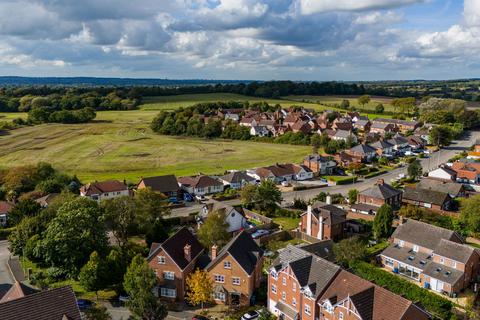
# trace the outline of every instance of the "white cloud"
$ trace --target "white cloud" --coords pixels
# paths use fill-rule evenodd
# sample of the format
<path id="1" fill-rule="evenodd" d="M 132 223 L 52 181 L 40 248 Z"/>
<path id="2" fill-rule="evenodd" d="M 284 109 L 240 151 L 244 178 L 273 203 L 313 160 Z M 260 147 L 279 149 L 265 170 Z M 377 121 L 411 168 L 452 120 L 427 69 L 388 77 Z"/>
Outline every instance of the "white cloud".
<path id="1" fill-rule="evenodd" d="M 302 14 L 312 14 L 321 12 L 340 11 L 355 11 L 362 10 L 385 9 L 408 5 L 423 2 L 426 0 L 299 0 Z"/>

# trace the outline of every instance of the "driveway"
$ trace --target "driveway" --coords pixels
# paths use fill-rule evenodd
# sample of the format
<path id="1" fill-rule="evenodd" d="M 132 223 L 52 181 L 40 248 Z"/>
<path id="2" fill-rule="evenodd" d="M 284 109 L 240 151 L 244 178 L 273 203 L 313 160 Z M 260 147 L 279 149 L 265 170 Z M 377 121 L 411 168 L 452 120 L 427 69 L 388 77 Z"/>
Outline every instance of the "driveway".
<path id="1" fill-rule="evenodd" d="M 8 242 L 7 240 L 3 240 L 1 241 L 0 242 L 0 285 L 9 284 L 13 284 L 15 281 L 13 275 L 10 270 L 8 266 L 8 261 L 10 256 L 10 252 L 8 249 Z"/>

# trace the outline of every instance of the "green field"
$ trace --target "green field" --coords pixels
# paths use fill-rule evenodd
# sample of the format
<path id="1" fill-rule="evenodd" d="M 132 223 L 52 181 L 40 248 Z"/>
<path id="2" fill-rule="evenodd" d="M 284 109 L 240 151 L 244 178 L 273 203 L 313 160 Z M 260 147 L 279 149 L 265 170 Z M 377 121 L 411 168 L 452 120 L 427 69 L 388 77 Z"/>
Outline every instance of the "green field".
<path id="1" fill-rule="evenodd" d="M 327 107 L 314 103 L 303 103 L 299 97 L 290 97 L 286 99 L 262 99 L 233 94 L 196 94 L 164 97 L 147 97 L 139 110 L 127 111 L 105 111 L 97 112 L 97 117 L 93 123 L 68 125 L 64 124 L 46 124 L 15 129 L 0 137 L 0 167 L 4 167 L 35 163 L 41 161 L 49 162 L 59 169 L 71 174 L 75 174 L 84 181 L 100 180 L 109 178 L 124 179 L 134 182 L 145 176 L 174 173 L 179 176 L 202 173 L 211 174 L 220 174 L 229 169 L 244 169 L 281 162 L 298 162 L 312 149 L 307 146 L 298 146 L 241 141 L 209 140 L 181 137 L 161 136 L 151 132 L 149 125 L 154 116 L 161 110 L 169 110 L 192 105 L 199 102 L 216 101 L 266 101 L 271 104 L 280 104 L 284 107 L 300 105 L 321 111 Z M 21 117 L 26 117 L 26 113 L 0 113 L 0 121 Z"/>
<path id="2" fill-rule="evenodd" d="M 304 146 L 292 146 L 244 141 L 207 140 L 190 138 L 162 136 L 152 133 L 148 126 L 149 122 L 158 111 L 134 110 L 136 111 L 115 111 L 99 112 L 94 123 L 69 125 L 59 124 L 46 124 L 12 130 L 6 135 L 0 136 L 0 166 L 5 167 L 45 161 L 70 174 L 75 174 L 84 181 L 100 180 L 109 178 L 126 179 L 135 183 L 143 176 L 172 173 L 183 175 L 202 173 L 222 173 L 228 169 L 243 169 L 285 161 L 299 162 L 312 148 Z"/>

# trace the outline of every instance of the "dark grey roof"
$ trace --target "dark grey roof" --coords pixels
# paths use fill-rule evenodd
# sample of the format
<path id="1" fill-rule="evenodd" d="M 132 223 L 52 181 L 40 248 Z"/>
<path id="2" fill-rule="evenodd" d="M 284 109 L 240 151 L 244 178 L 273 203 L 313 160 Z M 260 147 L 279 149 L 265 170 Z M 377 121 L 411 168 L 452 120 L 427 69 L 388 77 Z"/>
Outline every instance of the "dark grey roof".
<path id="1" fill-rule="evenodd" d="M 432 179 L 427 179 L 425 178 L 420 180 L 420 182 L 415 186 L 418 188 L 431 190 L 446 193 L 457 196 L 462 190 L 464 188 L 462 184 L 453 182 L 445 182 Z"/>
<path id="2" fill-rule="evenodd" d="M 408 200 L 417 202 L 433 204 L 441 206 L 452 199 L 447 192 L 436 191 L 429 189 L 424 189 L 412 187 L 405 187 L 404 192 L 403 198 Z"/>
<path id="3" fill-rule="evenodd" d="M 464 273 L 462 271 L 440 264 L 431 261 L 423 271 L 424 274 L 434 278 L 453 285 L 459 281 L 462 277 Z"/>
<path id="4" fill-rule="evenodd" d="M 411 248 L 403 247 L 393 244 L 392 244 L 384 250 L 381 254 L 384 256 L 389 257 L 400 262 L 408 264 L 418 269 L 423 270 L 426 266 L 432 259 L 430 254 L 422 252 L 414 252 Z"/>
<path id="5" fill-rule="evenodd" d="M 336 137 L 344 138 L 348 138 L 349 137 L 354 135 L 350 132 L 352 131 L 342 130 L 337 130 L 334 135 Z"/>
<path id="6" fill-rule="evenodd" d="M 304 258 L 290 262 L 290 267 L 301 287 L 308 287 L 311 291 L 314 297 L 318 297 L 328 285 L 333 278 L 341 269 L 340 267 L 322 258 L 311 255 Z"/>
<path id="7" fill-rule="evenodd" d="M 350 151 L 353 152 L 363 154 L 371 153 L 375 153 L 376 151 L 376 149 L 368 145 L 362 144 L 360 144 L 356 146 L 351 148 Z"/>
<path id="8" fill-rule="evenodd" d="M 345 222 L 347 213 L 346 211 L 333 205 L 320 202 L 318 202 L 312 206 L 312 213 L 318 220 L 321 215 L 324 219 L 324 223 L 328 225 L 333 225 Z"/>
<path id="9" fill-rule="evenodd" d="M 462 243 L 461 237 L 453 231 L 412 219 L 407 219 L 404 223 L 397 227 L 391 238 L 395 238 L 413 243 L 426 248 L 433 249 L 437 246 L 441 239 L 445 239 L 457 242 Z"/>
<path id="10" fill-rule="evenodd" d="M 394 188 L 390 185 L 386 183 L 378 183 L 372 187 L 360 192 L 361 195 L 367 196 L 379 199 L 388 199 L 396 196 L 402 193 L 402 191 Z"/>
<path id="11" fill-rule="evenodd" d="M 242 183 L 243 181 L 248 182 L 255 181 L 255 179 L 244 172 L 242 171 L 234 171 L 236 172 L 231 172 L 221 177 L 221 179 L 229 183 Z"/>
<path id="12" fill-rule="evenodd" d="M 318 154 L 313 154 L 305 157 L 304 160 L 310 161 L 321 162 L 325 162 L 329 161 L 329 157 L 325 157 Z"/>
<path id="13" fill-rule="evenodd" d="M 311 255 L 308 251 L 302 250 L 299 246 L 287 245 L 287 247 L 278 250 L 279 255 L 278 256 L 272 264 L 277 271 L 281 269 L 287 265 L 292 261 L 293 261 L 304 258 Z"/>
<path id="14" fill-rule="evenodd" d="M 190 261 L 186 259 L 184 249 L 186 245 L 191 245 L 191 258 L 193 259 L 199 255 L 204 249 L 203 247 L 194 235 L 189 231 L 187 227 L 183 227 L 176 233 L 169 238 L 160 245 L 156 244 L 152 244 L 152 248 L 147 259 L 150 261 L 157 253 L 161 248 L 173 259 L 180 269 L 184 269 L 189 265 Z"/>
<path id="15" fill-rule="evenodd" d="M 217 256 L 207 267 L 207 269 L 213 266 L 216 262 L 220 260 L 227 254 L 229 254 L 238 262 L 248 275 L 252 274 L 259 260 L 263 255 L 263 251 L 246 231 L 242 231 L 235 237 L 226 244 L 219 252 Z"/>
<path id="16" fill-rule="evenodd" d="M 334 262 L 335 258 L 335 256 L 333 250 L 333 241 L 331 240 L 324 240 L 315 243 L 309 244 L 303 244 L 296 246 L 299 248 L 307 252 L 315 254 L 317 256 L 332 262 Z"/>
<path id="17" fill-rule="evenodd" d="M 358 119 L 355 123 L 355 126 L 364 126 L 368 124 L 369 123 L 371 122 L 367 119 L 368 120 L 361 119 L 359 121 Z"/>
<path id="18" fill-rule="evenodd" d="M 165 175 L 163 176 L 159 176 L 142 178 L 140 182 L 144 181 L 142 182 L 146 185 L 145 186 L 150 188 L 154 191 L 163 193 L 168 192 L 175 192 L 179 190 L 179 186 L 175 175 Z"/>
<path id="19" fill-rule="evenodd" d="M 393 145 L 397 145 L 406 144 L 408 143 L 408 140 L 405 138 L 401 136 L 398 135 L 394 137 L 393 138 L 388 140 L 387 142 Z"/>
<path id="20" fill-rule="evenodd" d="M 461 244 L 447 240 L 441 239 L 437 246 L 434 248 L 434 253 L 441 256 L 449 258 L 462 263 L 467 263 L 471 256 L 476 253 L 475 249 L 469 246 L 470 245 Z"/>
<path id="21" fill-rule="evenodd" d="M 372 147 L 376 149 L 382 149 L 391 148 L 394 146 L 388 142 L 383 140 L 378 140 L 380 141 L 375 142 L 369 145 Z"/>
<path id="22" fill-rule="evenodd" d="M 0 318 L 3 320 L 18 320 L 22 319 L 37 320 L 62 320 L 66 319 L 71 320 L 81 320 L 81 316 L 77 304 L 75 295 L 70 287 L 62 287 L 28 295 L 24 297 L 6 302 L 0 304 Z"/>

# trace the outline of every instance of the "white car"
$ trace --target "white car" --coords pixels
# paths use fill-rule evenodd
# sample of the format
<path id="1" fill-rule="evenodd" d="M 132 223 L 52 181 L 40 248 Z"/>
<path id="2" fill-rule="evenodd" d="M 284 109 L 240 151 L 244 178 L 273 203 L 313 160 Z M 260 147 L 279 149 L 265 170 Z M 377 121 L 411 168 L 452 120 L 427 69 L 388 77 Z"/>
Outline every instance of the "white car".
<path id="1" fill-rule="evenodd" d="M 287 187 L 289 186 L 289 183 L 286 181 L 282 181 L 281 184 L 282 186 Z"/>
<path id="2" fill-rule="evenodd" d="M 197 201 L 201 202 L 206 200 L 205 196 L 201 195 L 196 195 L 195 198 Z"/>
<path id="3" fill-rule="evenodd" d="M 259 318 L 260 316 L 260 312 L 252 310 L 244 314 L 241 318 L 241 320 L 254 320 Z"/>

